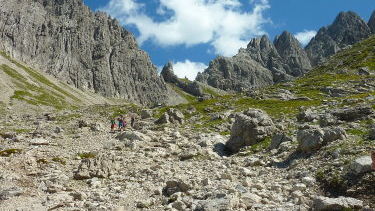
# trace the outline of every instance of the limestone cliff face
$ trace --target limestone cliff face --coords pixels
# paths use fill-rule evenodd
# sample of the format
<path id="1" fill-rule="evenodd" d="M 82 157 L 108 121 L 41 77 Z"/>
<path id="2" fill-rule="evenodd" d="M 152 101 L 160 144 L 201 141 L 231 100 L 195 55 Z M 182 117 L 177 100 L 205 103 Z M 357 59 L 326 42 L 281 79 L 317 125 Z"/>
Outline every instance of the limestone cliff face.
<path id="1" fill-rule="evenodd" d="M 325 62 L 328 57 L 336 53 L 346 47 L 354 44 L 364 39 L 369 37 L 371 34 L 371 30 L 367 23 L 354 12 L 341 12 L 336 18 L 334 22 L 328 27 L 323 27 L 319 30 L 317 34 L 306 47 L 305 49 L 308 55 L 313 66 L 317 65 L 323 62 Z"/>
<path id="2" fill-rule="evenodd" d="M 139 49 L 133 35 L 122 27 L 117 21 L 100 12 L 94 13 L 79 0 L 0 0 L 0 50 L 5 51 L 13 57 L 50 74 L 80 89 L 91 90 L 107 97 L 115 97 L 127 99 L 130 101 L 147 105 L 166 102 L 168 90 L 162 78 L 157 75 L 156 67 L 152 64 L 148 55 L 143 51 Z"/>

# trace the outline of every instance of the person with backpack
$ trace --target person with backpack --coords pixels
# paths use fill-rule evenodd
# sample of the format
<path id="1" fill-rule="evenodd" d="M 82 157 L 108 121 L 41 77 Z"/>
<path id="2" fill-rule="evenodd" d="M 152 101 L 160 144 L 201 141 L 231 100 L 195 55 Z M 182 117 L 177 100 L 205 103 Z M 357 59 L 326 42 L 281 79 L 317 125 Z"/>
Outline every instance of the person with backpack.
<path id="1" fill-rule="evenodd" d="M 115 120 L 113 118 L 111 121 L 111 132 L 115 132 L 114 131 L 117 125 Z"/>
<path id="2" fill-rule="evenodd" d="M 124 127 L 124 119 L 122 115 L 118 118 L 118 127 L 120 131 L 122 131 Z"/>

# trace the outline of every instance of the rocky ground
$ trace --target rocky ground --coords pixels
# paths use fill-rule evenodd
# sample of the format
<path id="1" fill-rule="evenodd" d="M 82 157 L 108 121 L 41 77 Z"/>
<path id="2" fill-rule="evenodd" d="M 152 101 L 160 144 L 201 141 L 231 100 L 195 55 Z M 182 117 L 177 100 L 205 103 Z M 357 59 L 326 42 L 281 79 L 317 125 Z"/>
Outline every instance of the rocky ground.
<path id="1" fill-rule="evenodd" d="M 140 111 L 134 128 L 129 127 L 123 132 L 111 133 L 109 127 L 110 117 L 116 115 L 118 111 L 109 114 L 105 112 L 108 108 L 96 108 L 45 114 L 5 114 L 2 120 L 2 139 L 0 139 L 0 181 L 0 210 L 134 210 L 138 209 L 155 210 L 323 210 L 331 206 L 345 208 L 373 208 L 374 196 L 374 173 L 369 170 L 369 151 L 374 146 L 373 142 L 344 149 L 336 145 L 355 143 L 356 136 L 347 133 L 345 129 L 347 122 L 331 117 L 336 126 L 322 127 L 314 123 L 318 119 L 329 119 L 327 115 L 316 115 L 312 110 L 306 110 L 297 115 L 301 122 L 296 124 L 295 134 L 280 133 L 280 129 L 288 127 L 289 123 L 283 123 L 271 118 L 264 111 L 251 109 L 247 112 L 228 116 L 229 121 L 241 129 L 232 130 L 232 136 L 211 132 L 203 133 L 192 127 L 191 121 L 181 112 L 175 109 L 171 109 L 162 114 L 159 120 L 149 111 Z M 335 197 L 340 196 L 322 188 L 333 184 L 328 178 L 332 167 L 339 172 L 335 177 L 344 172 L 364 179 L 350 186 L 355 189 L 341 195 L 351 195 L 356 198 L 323 198 L 323 196 Z M 336 111 L 346 117 L 352 116 L 358 122 L 350 123 L 354 127 L 361 122 L 373 118 L 371 108 Z M 248 140 L 253 141 L 262 136 L 264 131 L 274 134 L 270 144 L 266 147 L 246 147 Z M 236 135 L 243 139 L 238 147 L 238 153 L 231 155 L 228 150 L 232 140 Z M 356 162 L 356 157 L 362 157 L 360 161 Z M 321 186 L 325 178 L 326 185 Z M 336 185 L 342 185 L 338 180 Z"/>

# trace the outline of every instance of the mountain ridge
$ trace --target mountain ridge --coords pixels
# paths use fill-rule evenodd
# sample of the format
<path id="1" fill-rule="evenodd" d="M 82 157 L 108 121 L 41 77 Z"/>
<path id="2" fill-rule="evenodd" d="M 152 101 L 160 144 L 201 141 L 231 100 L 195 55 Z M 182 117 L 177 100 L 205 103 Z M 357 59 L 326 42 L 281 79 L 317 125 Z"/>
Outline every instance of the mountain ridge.
<path id="1" fill-rule="evenodd" d="M 370 36 L 371 34 L 371 27 L 375 27 L 375 10 L 368 23 L 368 24 L 352 11 L 339 13 L 331 25 L 320 28 L 316 36 L 309 42 L 304 49 L 295 37 L 290 33 L 286 31 L 276 37 L 273 44 L 266 35 L 257 38 L 251 39 L 246 49 L 240 49 L 238 53 L 232 57 L 218 57 L 210 62 L 209 68 L 198 74 L 196 80 L 214 87 L 228 91 L 248 91 L 252 89 L 270 85 L 268 78 L 272 78 L 273 83 L 278 83 L 292 80 L 303 75 L 336 53 Z M 257 71 L 260 65 L 268 71 L 263 70 L 264 74 L 260 75 Z M 218 65 L 224 61 L 232 65 L 225 67 Z M 241 63 L 251 63 L 251 66 L 241 67 Z M 244 79 L 244 75 L 250 76 L 250 78 Z M 233 63 L 234 58 L 237 62 Z"/>

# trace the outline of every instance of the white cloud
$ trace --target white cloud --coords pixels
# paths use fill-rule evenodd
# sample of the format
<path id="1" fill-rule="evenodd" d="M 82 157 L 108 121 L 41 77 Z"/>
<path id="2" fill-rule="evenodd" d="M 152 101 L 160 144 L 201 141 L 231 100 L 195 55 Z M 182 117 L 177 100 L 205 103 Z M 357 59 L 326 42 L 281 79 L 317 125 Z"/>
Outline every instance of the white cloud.
<path id="1" fill-rule="evenodd" d="M 295 34 L 296 39 L 304 46 L 308 44 L 313 37 L 317 34 L 317 32 L 313 30 L 305 30 L 302 32 L 298 32 L 300 33 Z"/>
<path id="2" fill-rule="evenodd" d="M 269 8 L 268 0 L 252 0 L 248 2 L 253 6 L 252 11 L 242 11 L 243 6 L 239 0 L 159 0 L 159 7 L 154 9 L 157 14 L 164 18 L 164 21 L 156 21 L 145 13 L 145 9 L 144 5 L 139 3 L 140 0 L 110 0 L 110 2 L 102 9 L 118 19 L 125 25 L 134 25 L 138 30 L 140 34 L 138 40 L 141 44 L 147 40 L 151 40 L 157 44 L 162 46 L 183 45 L 190 46 L 205 43 L 211 44 L 217 54 L 227 56 L 231 56 L 235 54 L 241 46 L 245 48 L 251 37 L 258 35 L 265 34 L 262 25 L 270 21 L 263 16 L 263 12 Z M 170 17 L 164 16 L 169 13 Z"/>
<path id="3" fill-rule="evenodd" d="M 196 76 L 198 73 L 199 72 L 203 72 L 207 67 L 205 64 L 197 62 L 191 62 L 190 60 L 186 60 L 183 62 L 178 62 L 173 64 L 174 73 L 180 78 L 185 78 L 185 77 L 192 81 L 195 80 Z"/>

